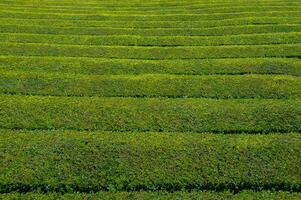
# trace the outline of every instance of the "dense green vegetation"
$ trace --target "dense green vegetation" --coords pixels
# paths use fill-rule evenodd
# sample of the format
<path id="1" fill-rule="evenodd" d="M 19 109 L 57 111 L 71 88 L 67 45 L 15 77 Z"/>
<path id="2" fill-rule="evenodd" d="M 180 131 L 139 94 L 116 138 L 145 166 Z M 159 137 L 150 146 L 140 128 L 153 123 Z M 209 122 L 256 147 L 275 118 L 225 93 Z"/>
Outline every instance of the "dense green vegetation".
<path id="1" fill-rule="evenodd" d="M 210 20 L 183 21 L 139 21 L 135 20 L 131 21 L 114 21 L 80 20 L 73 20 L 51 19 L 34 19 L 4 18 L 0 18 L 1 24 L 6 25 L 29 25 L 44 26 L 46 24 L 52 27 L 106 27 L 129 28 L 175 28 L 173 27 L 182 28 L 200 28 L 222 26 L 246 25 L 273 24 L 300 24 L 301 20 L 301 17 L 249 17 L 232 19 Z M 63 11 L 68 11 L 67 9 Z M 146 12 L 145 10 L 141 12 Z M 54 9 L 57 10 L 58 8 Z"/>
<path id="2" fill-rule="evenodd" d="M 8 33 L 0 34 L 0 41 L 7 41 L 29 43 L 41 43 L 72 44 L 87 45 L 128 46 L 199 46 L 222 45 L 248 45 L 271 44 L 288 44 L 301 43 L 301 33 L 295 32 L 289 33 L 284 33 L 250 34 L 241 35 L 208 37 L 204 36 L 151 36 L 147 37 L 126 35 L 116 36 L 90 36 L 64 35 L 42 34 L 14 34 Z"/>
<path id="3" fill-rule="evenodd" d="M 301 5 L 301 1 L 277 0 L 129 0 L 125 1 L 109 0 L 61 0 L 0 0 L 0 199 L 215 199 L 301 199 Z"/>
<path id="4" fill-rule="evenodd" d="M 1 148 L 9 150 L 2 158 L 0 183 L 10 183 L 1 186 L 2 192 L 7 192 L 19 190 L 28 191 L 32 190 L 69 192 L 78 191 L 85 192 L 107 190 L 118 190 L 132 191 L 144 189 L 153 191 L 160 190 L 175 191 L 185 189 L 195 189 L 216 190 L 231 189 L 235 190 L 246 189 L 253 189 L 257 190 L 273 188 L 279 190 L 299 191 L 301 176 L 300 172 L 301 168 L 300 148 L 301 142 L 300 134 L 238 135 L 233 134 L 217 135 L 190 133 L 126 133 L 96 132 L 71 132 L 57 131 L 51 132 L 7 131 L 3 130 L 0 134 L 6 139 L 1 142 Z M 10 155 L 13 151 L 18 159 L 12 160 Z"/>
<path id="5" fill-rule="evenodd" d="M 3 199 L 8 199 L 21 200 L 25 199 L 42 200 L 71 200 L 94 199 L 99 199 L 110 200 L 114 199 L 118 200 L 131 199 L 139 199 L 152 200 L 154 199 L 159 200 L 182 199 L 200 200 L 204 199 L 213 200 L 225 200 L 229 199 L 242 200 L 267 199 L 272 200 L 288 200 L 286 199 L 295 200 L 299 200 L 301 197 L 300 193 L 276 192 L 262 192 L 244 191 L 235 195 L 229 192 L 175 192 L 171 193 L 163 192 L 110 192 L 104 192 L 92 194 L 70 193 L 66 194 L 56 193 L 48 193 L 47 195 L 39 193 L 29 193 L 25 194 L 15 193 L 10 193 L 2 195 Z"/>
<path id="6" fill-rule="evenodd" d="M 301 45 L 297 44 L 265 45 L 244 45 L 210 46 L 160 47 L 146 47 L 136 46 L 132 47 L 126 46 L 108 46 L 74 45 L 41 44 L 23 43 L 1 43 L 0 54 L 5 55 L 10 55 L 12 54 L 22 56 L 59 56 L 82 57 L 95 57 L 110 58 L 133 59 L 192 59 L 227 58 L 263 57 L 279 57 L 283 56 L 290 57 L 298 57 L 301 53 Z"/>
<path id="7" fill-rule="evenodd" d="M 73 57 L 33 56 L 13 56 L 0 56 L 0 68 L 17 71 L 44 72 L 54 72 L 74 74 L 104 75 L 123 74 L 171 74 L 196 75 L 219 74 L 231 74 L 235 75 L 248 74 L 279 74 L 301 76 L 301 60 L 290 58 L 242 58 L 220 59 L 187 59 L 159 60 L 111 59 L 97 58 Z"/>
<path id="8" fill-rule="evenodd" d="M 301 32 L 301 24 L 280 24 L 248 25 L 223 26 L 204 28 L 159 28 L 161 27 L 153 28 L 134 28 L 136 29 L 130 28 L 106 27 L 58 27 L 44 26 L 18 25 L 0 25 L 0 33 L 26 33 L 49 34 L 54 34 L 77 35 L 129 35 L 152 36 L 216 36 L 231 35 L 269 33 L 277 33 L 282 32 L 286 33 L 293 32 Z"/>
<path id="9" fill-rule="evenodd" d="M 204 131 L 223 132 L 268 132 L 272 131 L 283 132 L 301 131 L 301 99 L 293 100 L 254 100 L 250 99 L 242 100 L 184 99 L 146 98 L 127 98 L 69 97 L 39 97 L 0 95 L 0 128 L 51 129 L 64 129 L 95 130 L 118 131 L 191 131 L 200 132 Z"/>
<path id="10" fill-rule="evenodd" d="M 243 76 L 223 75 L 225 76 L 211 75 L 208 76 L 156 75 L 149 74 L 145 75 L 105 75 L 101 76 L 81 75 L 68 75 L 54 74 L 50 75 L 43 73 L 9 72 L 3 71 L 0 83 L 0 92 L 4 93 L 19 94 L 45 95 L 68 96 L 101 96 L 112 97 L 116 96 L 125 97 L 195 97 L 218 98 L 222 99 L 229 98 L 301 98 L 301 80 L 299 77 L 283 76 L 285 75 L 271 77 L 264 75 L 247 75 Z"/>

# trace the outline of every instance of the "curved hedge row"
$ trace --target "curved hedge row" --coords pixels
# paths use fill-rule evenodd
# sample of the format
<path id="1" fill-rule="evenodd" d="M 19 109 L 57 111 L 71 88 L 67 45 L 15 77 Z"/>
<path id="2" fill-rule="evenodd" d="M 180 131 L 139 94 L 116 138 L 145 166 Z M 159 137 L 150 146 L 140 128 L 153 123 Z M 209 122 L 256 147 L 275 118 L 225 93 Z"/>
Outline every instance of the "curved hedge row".
<path id="1" fill-rule="evenodd" d="M 233 194 L 229 192 L 199 192 L 195 191 L 189 192 L 181 191 L 183 192 L 174 192 L 170 193 L 166 192 L 100 192 L 92 194 L 82 193 L 69 193 L 65 194 L 57 193 L 49 193 L 45 194 L 39 193 L 28 193 L 24 194 L 20 193 L 14 193 L 0 194 L 0 198 L 4 200 L 22 200 L 26 199 L 37 200 L 84 200 L 82 199 L 97 200 L 101 199 L 104 200 L 122 200 L 129 199 L 136 200 L 140 199 L 147 200 L 160 200 L 181 199 L 200 200 L 204 199 L 209 200 L 227 200 L 231 199 L 236 200 L 251 200 L 258 199 L 281 200 L 299 200 L 301 197 L 301 193 L 277 192 L 273 192 L 267 191 L 257 192 L 249 190 L 241 192 L 237 194 Z"/>
<path id="2" fill-rule="evenodd" d="M 293 32 L 289 33 L 278 33 L 256 34 L 236 35 L 204 37 L 205 36 L 132 36 L 128 35 L 102 36 L 92 36 L 64 35 L 42 34 L 24 34 L 0 33 L 0 42 L 8 42 L 31 43 L 65 44 L 82 45 L 92 45 L 125 46 L 207 46 L 230 45 L 245 45 L 276 44 L 288 44 L 301 43 L 301 32 Z"/>
<path id="3" fill-rule="evenodd" d="M 185 21 L 198 20 L 201 18 L 204 20 L 213 20 L 226 19 L 246 17 L 278 17 L 282 16 L 287 17 L 301 17 L 301 13 L 295 10 L 293 11 L 266 11 L 254 12 L 256 11 L 251 12 L 223 13 L 214 13 L 212 14 L 208 13 L 202 14 L 175 14 L 153 15 L 139 15 L 131 14 L 133 15 L 126 14 L 122 15 L 106 14 L 97 13 L 99 14 L 80 14 L 50 13 L 42 13 L 44 12 L 36 13 L 20 11 L 19 12 L 9 11 L 3 11 L 3 9 L 0 13 L 0 17 L 16 18 L 31 19 L 51 19 L 55 18 L 57 19 L 80 20 L 110 20 L 129 21 L 134 20 L 141 21 L 145 21 L 149 20 L 154 21 L 179 21 L 177 20 Z"/>
<path id="4" fill-rule="evenodd" d="M 1 43 L 0 50 L 0 55 L 38 56 L 55 56 L 86 57 L 107 58 L 130 59 L 190 59 L 223 58 L 237 58 L 260 57 L 299 57 L 301 54 L 301 45 L 297 44 L 260 45 L 214 46 L 193 46 L 185 47 L 181 46 L 177 47 L 153 47 L 121 46 L 112 46 L 68 45 L 37 44 L 19 43 Z"/>
<path id="5" fill-rule="evenodd" d="M 51 27 L 105 27 L 128 28 L 200 28 L 220 26 L 246 25 L 265 24 L 301 24 L 301 17 L 246 17 L 244 18 L 240 18 L 217 20 L 207 20 L 185 21 L 135 21 L 113 21 L 105 20 L 107 21 L 87 20 L 75 20 L 53 19 L 26 19 L 4 18 L 0 18 L 0 24 L 5 25 L 14 25 L 45 26 L 46 23 Z"/>
<path id="6" fill-rule="evenodd" d="M 153 14 L 157 15 L 158 14 L 204 14 L 209 13 L 214 14 L 219 13 L 230 13 L 255 12 L 253 11 L 259 12 L 282 11 L 299 11 L 301 8 L 301 4 L 297 5 L 284 5 L 278 6 L 280 5 L 270 6 L 254 6 L 245 5 L 247 6 L 219 7 L 204 7 L 192 9 L 186 10 L 188 9 L 178 9 L 180 8 L 173 9 L 169 9 L 145 10 L 110 10 L 110 8 L 98 8 L 93 7 L 89 9 L 80 9 L 77 7 L 74 9 L 58 7 L 59 8 L 36 7 L 32 7 L 16 5 L 7 5 L 3 8 L 1 8 L 1 11 L 29 12 L 34 13 L 56 13 L 85 14 L 123 14 L 121 15 L 127 14 L 131 15 L 136 14 L 138 15 Z"/>
<path id="7" fill-rule="evenodd" d="M 236 0 L 235 2 L 227 0 L 223 0 L 211 2 L 205 1 L 191 1 L 193 0 L 179 2 L 179 1 L 170 2 L 168 1 L 143 2 L 143 4 L 137 4 L 137 1 L 128 2 L 128 1 L 124 2 L 118 1 L 102 1 L 101 4 L 95 2 L 86 2 L 84 3 L 80 1 L 72 1 L 74 2 L 66 1 L 55 2 L 51 1 L 46 1 L 44 0 L 42 5 L 38 2 L 19 0 L 21 1 L 6 1 L 4 5 L 14 5 L 18 4 L 19 6 L 22 2 L 22 6 L 32 5 L 37 6 L 49 6 L 71 8 L 80 8 L 84 9 L 89 8 L 98 8 L 96 7 L 106 8 L 108 7 L 112 9 L 152 9 L 156 8 L 157 9 L 168 8 L 172 9 L 176 8 L 191 9 L 199 8 L 200 6 L 204 7 L 232 7 L 246 5 L 262 5 L 260 6 L 269 5 L 274 6 L 276 5 L 281 6 L 281 5 L 285 6 L 289 4 L 287 1 L 279 0 L 268 0 L 254 1 Z M 296 6 L 300 5 L 300 1 L 290 1 L 289 5 Z"/>
<path id="8" fill-rule="evenodd" d="M 281 24 L 273 25 L 267 24 L 265 25 L 252 25 L 230 26 L 222 27 L 200 28 L 159 28 L 151 29 L 122 28 L 100 27 L 60 27 L 38 26 L 14 25 L 0 25 L 0 33 L 29 33 L 52 34 L 60 34 L 83 35 L 129 35 L 152 36 L 215 36 L 230 35 L 263 33 L 292 32 L 301 32 L 301 24 Z"/>
<path id="9" fill-rule="evenodd" d="M 301 131 L 301 100 L 268 100 L 262 99 L 228 100 L 198 99 L 193 99 L 137 98 L 110 98 L 88 97 L 52 97 L 0 95 L 0 128 L 14 128 L 35 129 L 68 129 L 91 130 L 126 131 L 184 131 L 202 132 L 206 131 L 217 132 L 253 132 L 257 133 L 274 131 L 281 132 Z"/>
<path id="10" fill-rule="evenodd" d="M 108 191 L 165 190 L 169 191 L 190 190 L 196 189 L 201 190 L 228 190 L 239 191 L 245 189 L 260 190 L 264 189 L 301 192 L 301 147 L 301 134 L 239 135 L 233 134 L 220 135 L 188 133 L 129 133 L 87 132 L 33 131 L 35 132 L 22 131 L 0 130 L 0 151 L 2 156 L 0 164 L 0 193 L 17 191 L 22 192 L 34 191 L 51 192 L 87 192 Z"/>
<path id="11" fill-rule="evenodd" d="M 247 58 L 225 59 L 209 59 L 157 60 L 145 60 L 123 59 L 99 59 L 95 58 L 73 57 L 29 56 L 0 56 L 0 68 L 7 70 L 37 72 L 54 72 L 76 74 L 103 75 L 108 74 L 143 74 L 147 73 L 154 74 L 180 74 L 195 75 L 218 74 L 281 74 L 301 76 L 301 60 L 290 58 Z"/>
<path id="12" fill-rule="evenodd" d="M 116 97 L 199 97 L 225 99 L 230 98 L 301 98 L 301 77 L 281 76 L 247 75 L 243 76 L 223 75 L 198 76 L 194 75 L 190 76 L 172 75 L 114 75 L 110 76 L 106 75 L 102 76 L 60 74 L 17 72 L 9 72 L 0 70 L 1 74 L 0 85 L 0 93 L 15 94 L 66 96 L 93 96 Z"/>

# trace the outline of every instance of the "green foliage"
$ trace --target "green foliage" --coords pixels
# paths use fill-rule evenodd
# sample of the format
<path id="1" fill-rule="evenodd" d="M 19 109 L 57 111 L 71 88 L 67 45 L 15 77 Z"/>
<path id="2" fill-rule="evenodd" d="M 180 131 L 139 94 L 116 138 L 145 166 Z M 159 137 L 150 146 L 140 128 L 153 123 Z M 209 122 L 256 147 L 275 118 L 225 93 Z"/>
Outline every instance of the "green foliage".
<path id="1" fill-rule="evenodd" d="M 147 1 L 139 0 L 60 0 L 0 0 L 0 199 L 214 199 L 301 199 L 301 13 L 301 2 L 282 0 L 162 0 Z"/>
<path id="2" fill-rule="evenodd" d="M 0 33 L 27 33 L 50 34 L 55 34 L 88 35 L 129 35 L 152 36 L 216 36 L 229 35 L 246 34 L 282 32 L 301 32 L 301 24 L 278 24 L 272 25 L 268 24 L 262 25 L 251 25 L 229 26 L 221 27 L 199 28 L 145 28 L 139 29 L 139 28 L 97 27 L 57 27 L 43 26 L 21 25 L 10 25 L 0 24 Z"/>
<path id="3" fill-rule="evenodd" d="M 57 193 L 49 193 L 45 194 L 37 193 L 26 193 L 28 194 L 16 193 L 0 194 L 0 197 L 4 200 L 22 200 L 26 199 L 37 200 L 81 200 L 85 199 L 94 200 L 100 200 L 98 199 L 107 200 L 122 200 L 126 199 L 135 200 L 154 200 L 152 199 L 161 200 L 179 199 L 202 200 L 227 200 L 231 199 L 236 200 L 258 200 L 262 199 L 277 200 L 299 200 L 301 197 L 301 193 L 276 192 L 264 191 L 260 192 L 248 191 L 244 191 L 234 195 L 229 192 L 201 192 L 193 191 L 191 192 L 174 192 L 170 193 L 166 192 L 101 192 L 92 194 L 82 193 L 69 193 L 65 194 Z"/>
<path id="4" fill-rule="evenodd" d="M 43 97 L 7 95 L 0 95 L 0 128 L 50 129 L 68 129 L 91 130 L 126 131 L 190 131 L 201 132 L 205 131 L 220 132 L 268 132 L 273 131 L 282 132 L 301 131 L 301 99 L 291 100 L 262 99 L 230 100 L 196 99 L 185 98 L 177 99 L 155 98 L 110 98 L 88 97 Z"/>
<path id="5" fill-rule="evenodd" d="M 11 43 L 1 43 L 0 50 L 1 55 L 37 56 L 59 56 L 82 57 L 114 58 L 131 59 L 195 59 L 200 58 L 204 59 L 209 58 L 237 58 L 260 57 L 298 57 L 301 53 L 301 45 L 297 44 L 265 45 L 249 45 L 209 46 L 161 47 L 116 46 L 102 46 L 80 45 L 67 45 L 45 44 Z"/>
<path id="6" fill-rule="evenodd" d="M 292 134 L 244 135 L 228 134 L 222 135 L 190 133 L 130 133 L 55 131 L 48 132 L 44 131 L 12 131 L 2 130 L 0 143 L 2 159 L 0 166 L 1 173 L 0 178 L 1 192 L 20 191 L 25 192 L 30 191 L 87 192 L 106 190 L 113 191 L 159 190 L 176 191 L 184 189 L 219 190 L 227 189 L 232 190 L 241 190 L 246 188 L 255 190 L 268 189 L 294 191 L 300 191 L 301 181 L 300 171 L 301 167 L 300 149 L 301 141 L 300 134 Z"/>
<path id="7" fill-rule="evenodd" d="M 249 75 L 243 76 L 238 76 L 228 75 L 222 76 L 218 75 L 204 76 L 161 75 L 118 75 L 106 75 L 102 76 L 57 74 L 13 72 L 9 72 L 3 71 L 0 81 L 0 93 L 41 95 L 72 96 L 86 96 L 127 97 L 200 97 L 224 99 L 227 98 L 301 98 L 301 81 L 300 77 L 280 76 Z"/>
<path id="8" fill-rule="evenodd" d="M 75 20 L 53 19 L 35 19 L 9 18 L 9 20 L 6 18 L 0 18 L 0 24 L 7 25 L 27 25 L 44 26 L 46 24 L 52 27 L 104 27 L 127 28 L 199 28 L 221 26 L 247 25 L 274 24 L 301 24 L 301 17 L 283 17 L 285 16 L 277 17 L 260 17 L 255 17 L 235 18 L 216 20 L 202 20 L 202 19 L 194 21 L 139 21 L 135 20 L 127 21 L 113 21 L 107 20 L 103 21 L 91 20 Z M 58 8 L 55 9 L 57 12 Z M 68 11 L 67 9 L 63 11 Z M 145 10 L 141 12 L 146 12 Z M 166 10 L 163 11 L 166 12 Z"/>
<path id="9" fill-rule="evenodd" d="M 110 36 L 90 36 L 64 35 L 42 34 L 16 34 L 8 33 L 0 34 L 0 41 L 9 42 L 34 43 L 67 44 L 95 45 L 119 46 L 204 46 L 227 45 L 249 45 L 272 44 L 290 44 L 301 43 L 301 33 L 295 32 L 289 33 L 278 33 L 256 34 L 237 35 L 225 36 L 215 36 L 211 37 L 201 36 L 132 36 L 128 35 Z"/>
<path id="10" fill-rule="evenodd" d="M 89 14 L 79 14 L 75 13 L 73 14 L 38 12 L 36 13 L 20 11 L 20 12 L 13 11 L 7 10 L 9 11 L 1 10 L 0 17 L 14 18 L 37 19 L 46 19 L 50 18 L 74 20 L 106 20 L 129 21 L 133 20 L 144 21 L 148 20 L 153 21 L 179 21 L 177 20 L 185 21 L 189 21 L 198 20 L 201 18 L 204 20 L 218 20 L 228 18 L 256 17 L 282 17 L 280 16 L 289 17 L 301 17 L 301 13 L 297 10 L 289 11 L 291 10 L 279 11 L 267 11 L 249 12 L 217 13 L 191 14 L 187 13 L 181 14 L 175 14 L 153 15 L 121 14 L 118 15 L 110 14 L 95 13 Z"/>
<path id="11" fill-rule="evenodd" d="M 150 7 L 137 9 L 121 8 L 115 9 L 111 7 L 95 7 L 89 6 L 84 9 L 77 7 L 56 7 L 58 8 L 50 7 L 36 7 L 24 6 L 20 7 L 15 5 L 8 5 L 0 10 L 4 11 L 17 12 L 45 13 L 56 13 L 83 14 L 102 14 L 131 15 L 135 14 L 139 15 L 152 14 L 152 15 L 157 14 L 202 14 L 211 13 L 213 14 L 218 13 L 222 13 L 245 12 L 254 12 L 289 11 L 299 11 L 301 7 L 301 4 L 296 2 L 297 4 L 290 5 L 281 3 L 276 1 L 274 5 L 265 5 L 261 6 L 251 5 L 243 6 L 239 5 L 232 3 L 233 7 L 229 6 L 225 7 L 221 6 L 217 7 L 212 5 L 206 5 L 206 7 L 195 7 L 189 10 L 181 8 L 167 9 L 169 8 L 161 9 L 149 9 L 153 7 Z"/>
<path id="12" fill-rule="evenodd" d="M 219 74 L 283 74 L 301 76 L 301 62 L 299 59 L 287 58 L 242 58 L 220 59 L 189 59 L 161 60 L 109 59 L 94 58 L 74 57 L 62 57 L 40 56 L 24 56 L 20 57 L 16 56 L 0 56 L 0 68 L 7 70 L 37 72 L 50 72 L 76 74 L 103 75 L 110 74 L 179 74 L 196 75 Z"/>

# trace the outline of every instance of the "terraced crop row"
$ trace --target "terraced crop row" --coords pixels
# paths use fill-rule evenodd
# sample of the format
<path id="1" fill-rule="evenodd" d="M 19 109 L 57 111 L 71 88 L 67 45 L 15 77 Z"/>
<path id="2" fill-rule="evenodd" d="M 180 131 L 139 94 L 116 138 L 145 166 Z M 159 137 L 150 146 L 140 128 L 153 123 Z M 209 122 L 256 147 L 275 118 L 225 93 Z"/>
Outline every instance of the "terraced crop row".
<path id="1" fill-rule="evenodd" d="M 253 199 L 300 199 L 301 189 L 301 16 L 301 2 L 284 0 L 156 0 L 146 1 L 130 0 L 124 1 L 100 0 L 64 0 L 60 1 L 46 0 L 0 0 L 0 199 Z"/>
<path id="2" fill-rule="evenodd" d="M 97 13 L 104 14 L 130 14 L 128 15 L 135 14 L 143 14 L 147 13 L 148 14 L 172 14 L 176 13 L 187 14 L 200 14 L 209 12 L 214 13 L 218 13 L 249 12 L 253 11 L 258 12 L 258 11 L 262 12 L 273 11 L 299 11 L 301 7 L 301 3 L 299 6 L 293 5 L 295 6 L 289 6 L 285 5 L 279 6 L 280 5 L 268 6 L 250 6 L 218 7 L 214 7 L 198 8 L 187 10 L 183 9 L 163 10 L 134 10 L 136 11 L 130 10 L 131 11 L 125 10 L 120 10 L 108 11 L 105 7 L 105 9 L 98 8 L 86 9 L 85 10 L 76 8 L 74 9 L 59 8 L 45 7 L 26 7 L 22 6 L 22 7 L 14 5 L 4 7 L 0 9 L 3 11 L 17 11 L 15 12 L 21 11 L 37 13 L 43 12 L 60 13 L 68 13 L 75 14 L 73 13 L 82 14 L 93 14 Z"/>
<path id="3" fill-rule="evenodd" d="M 60 34 L 83 35 L 129 35 L 152 36 L 215 36 L 232 35 L 268 33 L 291 32 L 301 32 L 301 24 L 280 24 L 274 25 L 266 24 L 264 25 L 248 25 L 230 26 L 222 27 L 200 28 L 150 28 L 146 29 L 132 28 L 118 28 L 102 27 L 98 28 L 92 27 L 93 28 L 87 27 L 60 27 L 38 26 L 14 25 L 0 25 L 0 33 L 27 33 L 50 34 Z"/>
<path id="4" fill-rule="evenodd" d="M 181 74 L 196 75 L 219 74 L 277 74 L 301 76 L 301 60 L 294 58 L 242 58 L 220 59 L 181 59 L 165 60 L 121 59 L 88 58 L 87 57 L 35 56 L 0 56 L 0 68 L 6 70 L 39 72 L 81 74 L 93 75 L 120 74 Z"/>
<path id="5" fill-rule="evenodd" d="M 277 44 L 288 44 L 301 43 L 301 32 L 291 32 L 289 33 L 277 33 L 236 35 L 232 36 L 214 36 L 210 37 L 198 36 L 139 36 L 125 35 L 103 36 L 89 36 L 65 35 L 43 34 L 29 34 L 15 33 L 17 34 L 9 33 L 0 33 L 0 42 L 32 43 L 69 44 L 87 45 L 126 46 L 207 46 L 230 45 L 246 45 Z"/>
<path id="6" fill-rule="evenodd" d="M 230 19 L 246 17 L 282 17 L 280 16 L 289 17 L 301 17 L 300 11 L 270 11 L 264 12 L 266 11 L 258 12 L 254 11 L 252 12 L 230 13 L 218 13 L 192 14 L 180 14 L 148 15 L 131 15 L 127 14 L 121 15 L 96 14 L 98 13 L 88 14 L 78 14 L 62 13 L 58 14 L 49 12 L 50 13 L 44 12 L 36 12 L 36 13 L 21 11 L 18 12 L 14 11 L 4 11 L 2 10 L 0 14 L 0 18 L 4 17 L 15 18 L 35 19 L 39 18 L 43 19 L 54 18 L 58 19 L 81 20 L 115 20 L 126 21 L 133 20 L 142 21 L 146 20 L 157 21 L 186 21 L 197 20 L 201 18 L 204 20 L 217 20 L 226 18 Z"/>
<path id="7" fill-rule="evenodd" d="M 261 100 L 257 99 L 235 100 L 193 99 L 135 98 L 114 98 L 82 97 L 41 97 L 0 95 L 0 111 L 1 115 L 0 128 L 20 129 L 66 129 L 120 131 L 179 131 L 188 132 L 192 131 L 199 132 L 248 132 L 252 133 L 269 132 L 299 132 L 301 129 L 301 103 L 300 99 L 292 100 Z"/>
<path id="8" fill-rule="evenodd" d="M 185 189 L 203 189 L 216 190 L 231 189 L 238 190 L 247 188 L 258 190 L 271 188 L 298 191 L 301 179 L 300 168 L 301 139 L 299 134 L 280 135 L 276 134 L 251 136 L 245 135 L 217 135 L 190 133 L 121 133 L 99 132 L 93 133 L 68 131 L 44 132 L 16 131 L 12 132 L 2 131 L 1 133 L 6 139 L 1 143 L 1 147 L 9 150 L 2 160 L 6 162 L 1 165 L 1 172 L 0 181 L 10 183 L 9 185 L 1 185 L 1 192 L 15 191 L 19 189 L 31 191 L 32 190 L 67 192 L 79 191 L 84 192 L 115 190 L 119 191 L 148 190 L 153 191 L 160 190 L 175 191 Z M 13 151 L 19 159 L 12 161 L 10 155 Z"/>
<path id="9" fill-rule="evenodd" d="M 90 199 L 100 199 L 109 200 L 114 199 L 118 200 L 131 199 L 137 199 L 154 200 L 152 199 L 166 200 L 179 198 L 184 199 L 230 199 L 241 200 L 264 199 L 272 199 L 270 200 L 284 199 L 297 200 L 301 198 L 300 193 L 276 192 L 263 192 L 245 191 L 234 196 L 231 192 L 175 192 L 171 193 L 165 192 L 112 192 L 103 192 L 91 194 L 87 194 L 73 193 L 69 194 L 53 193 L 44 194 L 40 193 L 30 193 L 26 194 L 18 193 L 12 193 L 4 194 L 3 197 L 5 199 L 24 199 L 47 200 L 67 200 L 71 199 L 73 200 Z"/>
<path id="10" fill-rule="evenodd" d="M 51 27 L 104 27 L 127 28 L 184 28 L 201 28 L 221 26 L 247 25 L 274 24 L 301 24 L 301 17 L 260 17 L 251 17 L 230 19 L 212 20 L 206 20 L 184 21 L 135 21 L 115 21 L 117 20 L 111 21 L 107 20 L 103 21 L 91 20 L 73 20 L 51 19 L 27 19 L 5 18 L 0 18 L 0 24 L 5 25 L 26 25 L 45 26 L 45 24 Z"/>
<path id="11" fill-rule="evenodd" d="M 288 57 L 299 57 L 301 53 L 301 45 L 299 44 L 264 45 L 239 45 L 217 46 L 202 46 L 158 47 L 141 47 L 137 46 L 133 47 L 123 46 L 113 46 L 69 45 L 45 44 L 17 43 L 1 43 L 0 50 L 0 55 L 41 56 L 56 56 L 79 57 L 90 57 L 132 59 L 192 59 L 227 58 L 237 58 L 260 57 L 279 57 L 283 56 Z"/>
<path id="12" fill-rule="evenodd" d="M 123 3 L 119 1 L 101 2 L 103 3 L 95 2 L 91 3 L 91 2 L 73 2 L 67 1 L 61 2 L 53 2 L 47 1 L 49 2 L 44 1 L 42 5 L 39 1 L 13 1 L 15 2 L 3 0 L 2 2 L 7 6 L 10 5 L 18 6 L 21 2 L 23 7 L 49 7 L 75 9 L 85 9 L 83 10 L 90 9 L 101 8 L 109 10 L 139 10 L 143 9 L 150 10 L 148 9 L 154 10 L 152 9 L 159 10 L 165 10 L 186 9 L 191 10 L 203 8 L 207 9 L 210 8 L 219 8 L 234 7 L 257 6 L 296 6 L 300 5 L 300 1 L 273 1 L 269 0 L 265 1 L 237 1 L 233 2 L 229 1 L 227 2 L 223 1 L 205 2 L 189 2 L 189 4 L 186 2 L 177 2 L 179 1 L 165 3 L 167 2 L 162 1 L 154 3 L 145 2 L 144 1 L 142 5 L 141 2 L 127 2 Z"/>
<path id="13" fill-rule="evenodd" d="M 31 73 L 9 72 L 3 71 L 0 83 L 0 93 L 21 94 L 44 95 L 69 96 L 104 96 L 111 97 L 115 96 L 124 97 L 186 97 L 225 98 L 301 98 L 301 80 L 299 77 L 283 76 L 274 76 L 272 79 L 270 76 L 260 75 L 232 76 L 234 75 L 216 76 L 202 76 L 154 75 L 150 74 L 146 75 L 120 75 L 118 76 L 114 75 L 110 76 L 106 75 L 102 76 L 78 75 L 66 75 L 56 74 L 50 75 L 43 73 Z"/>

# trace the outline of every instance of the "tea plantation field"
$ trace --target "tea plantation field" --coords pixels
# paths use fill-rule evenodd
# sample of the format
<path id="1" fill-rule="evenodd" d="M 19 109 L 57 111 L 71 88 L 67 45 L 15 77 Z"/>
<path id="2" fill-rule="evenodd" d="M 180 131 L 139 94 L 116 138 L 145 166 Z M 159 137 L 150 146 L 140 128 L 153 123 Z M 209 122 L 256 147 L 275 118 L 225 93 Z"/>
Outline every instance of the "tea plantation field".
<path id="1" fill-rule="evenodd" d="M 295 0 L 84 0 L 0 0 L 0 199 L 202 199 L 301 199 L 301 0 Z"/>

